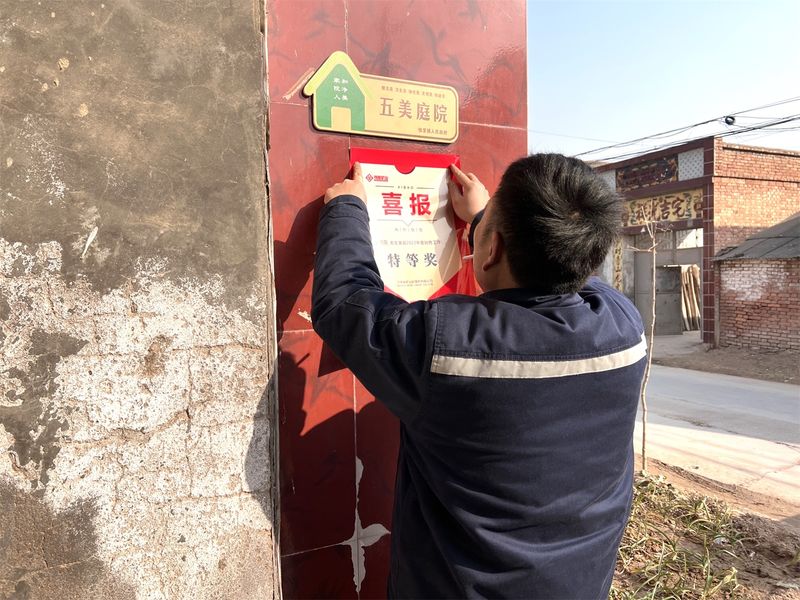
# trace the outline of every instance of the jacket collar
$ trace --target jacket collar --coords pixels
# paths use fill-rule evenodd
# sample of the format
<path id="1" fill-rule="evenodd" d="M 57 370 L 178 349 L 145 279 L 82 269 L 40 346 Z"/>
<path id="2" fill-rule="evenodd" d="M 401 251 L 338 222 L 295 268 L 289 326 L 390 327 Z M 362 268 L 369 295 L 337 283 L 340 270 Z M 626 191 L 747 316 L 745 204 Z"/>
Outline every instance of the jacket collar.
<path id="1" fill-rule="evenodd" d="M 489 291 L 481 295 L 481 297 L 515 304 L 523 306 L 568 306 L 584 303 L 580 295 L 576 293 L 568 294 L 550 294 L 531 288 L 508 288 Z"/>

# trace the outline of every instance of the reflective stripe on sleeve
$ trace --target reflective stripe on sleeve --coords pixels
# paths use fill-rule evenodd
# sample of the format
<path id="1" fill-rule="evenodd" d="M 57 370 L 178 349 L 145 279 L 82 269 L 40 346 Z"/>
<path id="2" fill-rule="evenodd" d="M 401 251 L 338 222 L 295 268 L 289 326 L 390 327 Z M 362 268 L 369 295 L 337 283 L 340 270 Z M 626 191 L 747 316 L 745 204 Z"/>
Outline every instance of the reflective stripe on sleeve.
<path id="1" fill-rule="evenodd" d="M 647 348 L 645 339 L 643 335 L 641 341 L 633 347 L 610 354 L 584 359 L 555 361 L 487 359 L 448 356 L 436 354 L 432 357 L 431 372 L 444 375 L 487 378 L 529 379 L 561 377 L 606 371 L 625 367 L 636 363 L 646 355 Z"/>

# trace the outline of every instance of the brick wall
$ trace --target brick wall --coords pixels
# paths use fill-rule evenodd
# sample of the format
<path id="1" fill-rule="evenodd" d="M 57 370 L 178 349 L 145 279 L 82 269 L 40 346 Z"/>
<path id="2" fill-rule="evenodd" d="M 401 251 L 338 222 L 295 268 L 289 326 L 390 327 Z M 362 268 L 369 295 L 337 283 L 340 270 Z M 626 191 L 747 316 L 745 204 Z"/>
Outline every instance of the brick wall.
<path id="1" fill-rule="evenodd" d="M 710 137 L 693 144 L 599 167 L 601 173 L 615 175 L 618 169 L 630 169 L 665 157 L 702 149 L 704 166 L 702 177 L 697 177 L 698 171 L 692 171 L 694 178 L 691 182 L 682 180 L 654 185 L 646 189 L 624 192 L 628 199 L 683 191 L 702 186 L 703 195 L 702 227 L 703 231 L 702 292 L 702 338 L 705 343 L 715 343 L 718 337 L 716 329 L 719 281 L 712 258 L 722 249 L 738 245 L 753 235 L 782 221 L 800 211 L 800 152 L 786 150 L 727 144 L 723 140 Z M 616 177 L 608 177 L 616 184 Z"/>
<path id="2" fill-rule="evenodd" d="M 716 138 L 715 143 L 715 153 L 714 176 L 730 176 L 754 179 L 766 179 L 776 181 L 800 181 L 800 152 L 789 150 L 730 144 L 725 143 L 722 139 Z"/>
<path id="3" fill-rule="evenodd" d="M 714 201 L 713 212 L 714 231 L 713 250 L 714 254 L 727 247 L 738 245 L 750 236 L 791 216 L 800 210 L 800 152 L 726 144 L 717 138 L 715 145 L 713 188 Z"/>
<path id="4" fill-rule="evenodd" d="M 771 351 L 788 350 L 800 353 L 800 258 L 777 260 L 740 260 L 720 261 L 717 265 L 719 288 L 719 346 L 745 347 L 750 349 Z"/>

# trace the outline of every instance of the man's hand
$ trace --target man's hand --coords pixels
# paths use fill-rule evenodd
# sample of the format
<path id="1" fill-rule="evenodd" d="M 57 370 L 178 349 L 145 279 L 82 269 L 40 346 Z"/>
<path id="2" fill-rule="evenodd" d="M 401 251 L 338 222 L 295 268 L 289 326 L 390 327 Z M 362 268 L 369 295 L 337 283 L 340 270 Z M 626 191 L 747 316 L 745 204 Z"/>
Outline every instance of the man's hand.
<path id="1" fill-rule="evenodd" d="M 357 197 L 366 203 L 366 192 L 363 183 L 362 169 L 360 163 L 355 162 L 353 166 L 353 179 L 345 179 L 341 182 L 335 184 L 326 190 L 324 198 L 324 203 L 326 204 L 336 197 L 343 195 L 352 195 Z"/>
<path id="2" fill-rule="evenodd" d="M 484 186 L 473 173 L 464 174 L 454 163 L 450 168 L 456 180 L 448 179 L 448 187 L 449 197 L 456 215 L 467 224 L 471 223 L 477 213 L 484 209 L 489 199 L 489 194 Z M 462 190 L 457 186 L 456 181 L 461 185 Z"/>

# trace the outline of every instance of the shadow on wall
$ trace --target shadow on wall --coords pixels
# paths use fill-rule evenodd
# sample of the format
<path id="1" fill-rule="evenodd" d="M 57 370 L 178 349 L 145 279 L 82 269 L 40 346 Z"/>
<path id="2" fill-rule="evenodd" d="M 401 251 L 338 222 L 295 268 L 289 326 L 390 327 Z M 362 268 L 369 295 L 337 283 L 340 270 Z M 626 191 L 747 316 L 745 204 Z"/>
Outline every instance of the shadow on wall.
<path id="1" fill-rule="evenodd" d="M 280 352 L 281 393 L 279 409 L 281 438 L 280 447 L 282 523 L 281 539 L 285 552 L 310 549 L 321 546 L 320 536 L 326 536 L 328 543 L 347 540 L 353 532 L 353 522 L 341 523 L 341 513 L 355 514 L 355 499 L 354 476 L 355 468 L 353 444 L 354 418 L 352 410 L 341 410 L 307 431 L 309 413 L 317 404 L 331 401 L 338 390 L 323 380 L 312 382 L 310 387 L 303 367 L 311 355 L 297 356 L 291 352 Z M 353 481 L 350 497 L 342 497 L 342 477 Z"/>
<path id="2" fill-rule="evenodd" d="M 253 418 L 255 424 L 264 419 L 270 424 L 267 428 L 253 427 L 253 433 L 245 459 L 245 479 L 249 488 L 255 492 L 262 510 L 273 525 L 276 545 L 275 561 L 280 560 L 278 539 L 281 496 L 277 493 L 282 482 L 276 480 L 280 475 L 277 466 L 281 459 L 281 453 L 276 443 L 268 436 L 277 436 L 285 420 L 283 409 L 278 400 L 278 387 L 276 383 L 279 370 L 286 381 L 300 377 L 298 406 L 302 405 L 302 391 L 305 380 L 302 370 L 287 368 L 295 362 L 282 357 L 273 366 L 271 378 L 260 399 Z M 274 245 L 274 272 L 280 275 L 280 285 L 276 286 L 276 325 L 278 341 L 282 338 L 284 326 L 299 295 L 304 288 L 313 269 L 316 237 L 316 225 L 324 198 L 320 196 L 299 210 L 293 222 L 291 230 L 285 242 L 275 240 Z M 274 459 L 274 470 L 265 478 L 263 464 Z M 273 415 L 278 415 L 278 420 L 270 421 Z M 313 519 L 315 515 L 311 514 L 309 518 Z"/>
<path id="3" fill-rule="evenodd" d="M 297 212 L 290 231 L 285 242 L 275 240 L 274 245 L 275 273 L 280 277 L 280 283 L 276 286 L 278 342 L 282 338 L 285 324 L 299 296 L 308 281 L 314 266 L 317 225 L 324 198 L 320 196 Z"/>
<path id="4" fill-rule="evenodd" d="M 0 541 L 0 597 L 10 600 L 61 600 L 67 598 L 113 598 L 117 600 L 133 600 L 136 596 L 134 589 L 111 574 L 96 554 L 96 533 L 93 525 L 97 507 L 91 502 L 79 502 L 56 514 L 40 500 L 25 492 L 0 481 L 0 514 L 3 520 Z"/>
<path id="5" fill-rule="evenodd" d="M 378 539 L 364 539 L 363 530 L 384 532 L 391 529 L 391 511 L 394 489 L 394 465 L 399 424 L 379 402 L 371 401 L 357 411 L 344 408 L 318 422 L 314 414 L 318 411 L 327 412 L 331 405 L 344 407 L 344 401 L 353 406 L 353 387 L 351 374 L 320 373 L 325 364 L 306 364 L 315 358 L 307 353 L 300 356 L 291 351 L 283 351 L 279 358 L 281 378 L 280 415 L 280 475 L 281 550 L 286 556 L 283 560 L 283 594 L 288 598 L 363 598 L 384 598 L 389 567 L 388 554 L 380 554 L 388 545 L 369 549 Z M 344 390 L 336 383 L 343 380 L 348 384 Z M 376 443 L 369 438 L 378 436 L 382 443 Z M 323 349 L 320 362 L 325 362 Z M 316 375 L 310 378 L 307 369 Z M 356 467 L 360 459 L 362 468 Z"/>
<path id="6" fill-rule="evenodd" d="M 328 347 L 309 330 L 294 332 L 288 344 L 282 332 L 313 272 L 317 225 L 323 199 L 320 195 L 297 212 L 286 240 L 274 242 L 275 271 L 279 282 L 276 290 L 278 339 L 283 341 L 274 373 L 279 375 L 279 397 L 273 379 L 262 395 L 255 416 L 255 422 L 272 414 L 277 403 L 278 422 L 272 425 L 271 431 L 280 433 L 280 481 L 272 481 L 274 491 L 280 485 L 280 496 L 273 491 L 274 509 L 280 516 L 280 553 L 284 555 L 283 592 L 286 598 L 348 598 L 385 597 L 388 574 L 388 537 L 379 545 L 370 540 L 359 546 L 357 532 L 376 523 L 390 530 L 394 483 L 394 466 L 399 435 L 399 423 L 383 406 L 368 400 L 356 415 L 353 377 Z M 267 442 L 255 426 L 245 462 L 245 476 L 251 489 L 259 487 Z M 263 511 L 277 524 L 278 514 L 272 515 L 267 493 L 261 494 Z M 357 451 L 363 464 L 361 487 L 357 487 Z M 356 439 L 356 420 L 364 438 Z"/>
<path id="7" fill-rule="evenodd" d="M 285 324 L 297 302 L 299 296 L 307 284 L 313 270 L 315 257 L 317 225 L 320 211 L 324 205 L 323 196 L 319 196 L 310 203 L 306 205 L 298 212 L 285 242 L 276 240 L 274 244 L 275 272 L 280 274 L 280 286 L 276 287 L 277 307 L 277 321 L 278 341 L 282 340 Z M 325 344 L 324 344 L 319 369 L 320 376 L 346 368 Z"/>
<path id="8" fill-rule="evenodd" d="M 244 472 L 246 484 L 246 489 L 250 491 L 257 500 L 263 512 L 273 526 L 273 532 L 277 532 L 277 523 L 278 511 L 277 482 L 273 482 L 272 478 L 277 474 L 272 462 L 273 454 L 270 448 L 273 433 L 278 426 L 270 417 L 274 412 L 271 408 L 277 401 L 273 399 L 275 387 L 275 370 L 262 393 L 253 416 L 253 430 L 244 461 Z M 273 558 L 277 558 L 277 547 Z M 277 538 L 273 542 L 277 545 Z"/>

